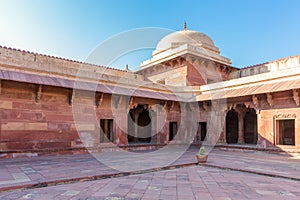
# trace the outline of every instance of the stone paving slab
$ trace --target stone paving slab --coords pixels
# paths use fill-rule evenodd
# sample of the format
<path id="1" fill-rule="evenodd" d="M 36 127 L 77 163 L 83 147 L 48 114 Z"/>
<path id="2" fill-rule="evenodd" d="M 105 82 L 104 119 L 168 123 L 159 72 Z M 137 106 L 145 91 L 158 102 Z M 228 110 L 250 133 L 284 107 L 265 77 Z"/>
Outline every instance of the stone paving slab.
<path id="1" fill-rule="evenodd" d="M 105 179 L 100 180 L 83 182 L 32 189 L 24 190 L 20 190 L 0 193 L 0 199 L 6 200 L 11 199 L 66 199 L 77 200 L 81 199 L 114 200 L 136 200 L 140 199 L 149 200 L 157 199 L 166 200 L 220 200 L 252 200 L 256 199 L 261 200 L 265 200 L 269 199 L 274 200 L 280 199 L 291 200 L 300 200 L 299 181 L 294 181 L 287 179 L 269 177 L 253 174 L 208 167 L 202 165 L 198 166 L 188 167 L 136 175 Z"/>
<path id="2" fill-rule="evenodd" d="M 151 152 L 105 152 L 89 154 L 51 156 L 47 156 L 28 158 L 19 158 L 0 160 L 0 191 L 23 188 L 38 187 L 79 181 L 100 179 L 110 177 L 127 175 L 132 173 L 136 174 L 148 171 L 154 171 L 171 168 L 176 166 L 195 165 L 195 159 L 194 155 L 198 148 L 192 147 L 187 150 L 181 146 L 171 146 L 173 147 L 166 150 L 168 151 L 156 152 L 156 154 L 151 154 Z"/>
<path id="3" fill-rule="evenodd" d="M 300 181 L 300 156 L 292 156 L 285 154 L 277 154 L 258 151 L 249 151 L 243 152 L 233 151 L 235 152 L 219 150 L 219 148 L 215 148 L 209 155 L 209 161 L 207 162 L 207 166 L 219 167 L 220 168 L 236 170 L 244 172 L 248 172 L 276 177 L 287 178 Z"/>
<path id="4" fill-rule="evenodd" d="M 195 165 L 195 155 L 198 151 L 198 148 L 192 147 L 185 151 L 180 147 L 169 148 L 167 152 L 159 152 L 155 154 L 151 154 L 151 152 L 131 152 L 131 154 L 116 152 L 102 152 L 95 155 L 101 157 L 101 163 L 90 154 L 70 155 L 48 156 L 29 158 L 21 158 L 0 160 L 0 191 L 22 188 L 38 187 L 89 180 L 94 180 L 118 176 L 124 176 L 132 174 L 137 174 L 168 169 L 178 167 Z M 300 180 L 300 159 L 284 155 L 280 155 L 263 152 L 235 152 L 223 151 L 219 149 L 215 149 L 209 153 L 209 158 L 207 164 L 209 166 L 260 174 L 265 175 L 274 176 L 296 180 Z M 172 160 L 172 162 L 166 162 L 166 160 Z"/>

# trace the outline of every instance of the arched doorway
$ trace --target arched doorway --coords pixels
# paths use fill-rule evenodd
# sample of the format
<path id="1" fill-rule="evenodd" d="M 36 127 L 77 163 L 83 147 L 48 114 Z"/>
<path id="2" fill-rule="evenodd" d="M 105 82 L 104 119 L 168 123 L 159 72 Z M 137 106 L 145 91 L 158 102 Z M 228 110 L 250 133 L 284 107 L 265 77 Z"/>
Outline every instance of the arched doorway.
<path id="1" fill-rule="evenodd" d="M 139 105 L 135 108 L 131 109 L 130 110 L 128 114 L 128 132 L 127 136 L 128 140 L 128 143 L 150 143 L 151 141 L 151 134 L 152 122 L 147 105 Z"/>
<path id="2" fill-rule="evenodd" d="M 249 111 L 246 112 L 244 120 L 244 133 L 245 143 L 252 144 L 257 144 L 258 135 L 257 132 L 257 116 L 255 111 L 252 107 Z"/>
<path id="3" fill-rule="evenodd" d="M 238 141 L 238 115 L 233 109 L 229 111 L 226 116 L 226 139 L 227 143 L 237 143 Z"/>
<path id="4" fill-rule="evenodd" d="M 144 110 L 139 114 L 138 121 L 138 141 L 144 143 L 150 143 L 151 141 L 151 119 L 149 114 L 149 110 L 142 109 Z"/>

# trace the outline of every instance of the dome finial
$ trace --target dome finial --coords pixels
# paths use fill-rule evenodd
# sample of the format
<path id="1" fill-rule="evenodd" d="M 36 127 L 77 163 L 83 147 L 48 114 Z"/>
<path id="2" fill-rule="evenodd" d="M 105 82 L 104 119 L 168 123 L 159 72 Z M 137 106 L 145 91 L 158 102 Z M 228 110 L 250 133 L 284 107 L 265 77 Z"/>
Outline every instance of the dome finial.
<path id="1" fill-rule="evenodd" d="M 129 69 L 128 64 L 126 64 L 125 69 L 125 71 L 129 72 Z"/>
<path id="2" fill-rule="evenodd" d="M 184 21 L 184 23 L 183 30 L 186 31 L 187 30 L 186 21 Z"/>

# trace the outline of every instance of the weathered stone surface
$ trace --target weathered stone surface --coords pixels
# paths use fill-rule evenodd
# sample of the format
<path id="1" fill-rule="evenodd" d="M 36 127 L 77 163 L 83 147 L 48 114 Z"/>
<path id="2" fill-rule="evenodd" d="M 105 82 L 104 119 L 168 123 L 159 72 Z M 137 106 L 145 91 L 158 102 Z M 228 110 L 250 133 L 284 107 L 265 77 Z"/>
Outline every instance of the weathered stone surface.
<path id="1" fill-rule="evenodd" d="M 193 43 L 183 44 L 175 42 L 173 46 L 167 46 L 173 50 L 172 55 L 157 49 L 152 59 L 146 61 L 136 73 L 113 69 L 26 52 L 0 47 L 0 68 L 2 76 L 0 98 L 0 151 L 14 150 L 65 149 L 72 147 L 96 147 L 109 142 L 101 139 L 100 133 L 111 135 L 113 144 L 122 145 L 129 145 L 129 130 L 137 135 L 139 130 L 147 130 L 147 123 L 150 123 L 150 144 L 164 145 L 171 142 L 170 123 L 177 123 L 178 135 L 177 140 L 172 142 L 181 142 L 194 141 L 189 137 L 199 131 L 193 126 L 203 121 L 207 127 L 207 135 L 205 142 L 215 143 L 218 139 L 225 144 L 230 128 L 237 129 L 238 142 L 243 144 L 245 140 L 245 126 L 255 139 L 258 134 L 257 146 L 267 148 L 277 146 L 281 148 L 300 149 L 300 135 L 299 80 L 300 74 L 298 69 L 300 56 L 292 57 L 240 70 L 230 66 L 230 60 L 220 55 L 218 48 L 213 45 L 209 49 L 205 42 L 201 48 Z M 115 91 L 99 90 L 95 95 L 93 91 L 73 90 L 71 85 L 59 85 L 63 82 L 74 81 L 82 81 L 83 85 L 89 83 L 111 86 L 121 85 L 125 89 L 139 89 L 136 96 L 132 97 L 128 94 L 107 94 Z M 184 100 L 167 99 L 145 95 L 150 91 L 154 94 L 159 93 L 177 96 L 186 94 L 190 96 L 197 95 L 185 101 L 198 101 L 199 108 L 185 107 Z M 289 134 L 284 127 L 279 128 L 278 120 L 293 120 L 294 127 L 287 127 L 295 134 L 293 138 L 284 137 L 282 132 Z M 41 78 L 53 78 L 53 83 L 48 85 L 30 79 L 30 75 Z M 245 113 L 250 110 L 254 113 L 255 122 L 250 127 L 245 118 Z M 232 111 L 236 112 L 237 123 L 226 121 L 226 114 Z M 213 99 L 227 99 L 223 102 L 225 109 L 219 109 L 218 103 L 214 103 Z M 281 145 L 279 140 L 295 140 L 293 145 Z M 13 74 L 17 77 L 11 77 L 9 72 L 20 72 L 29 74 L 29 78 L 20 74 Z M 129 114 L 130 110 L 144 110 L 144 114 Z M 204 55 L 202 47 L 206 49 L 209 53 Z M 188 113 L 186 109 L 199 113 Z M 244 112 L 239 112 L 239 108 L 243 108 Z M 104 119 L 105 123 L 100 123 L 100 119 Z M 107 120 L 111 122 L 109 128 Z M 168 40 L 168 45 L 173 42 Z M 3 76 L 6 72 L 9 76 Z M 176 129 L 173 136 L 177 134 Z M 140 136 L 145 135 L 143 131 Z"/>
<path id="2" fill-rule="evenodd" d="M 26 130 L 24 131 L 30 130 L 34 131 L 39 130 L 48 130 L 47 125 L 47 123 L 39 123 L 21 122 L 9 122 L 1 125 L 1 130 L 5 131 L 20 130 Z"/>
<path id="3" fill-rule="evenodd" d="M 10 101 L 1 101 L 0 104 L 0 109 L 12 109 L 12 102 Z"/>

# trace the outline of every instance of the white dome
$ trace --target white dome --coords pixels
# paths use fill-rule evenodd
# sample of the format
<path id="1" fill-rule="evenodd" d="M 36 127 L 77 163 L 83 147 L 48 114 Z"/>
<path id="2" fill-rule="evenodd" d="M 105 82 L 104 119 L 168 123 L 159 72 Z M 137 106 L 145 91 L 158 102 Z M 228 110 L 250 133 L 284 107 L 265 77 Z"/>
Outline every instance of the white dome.
<path id="1" fill-rule="evenodd" d="M 201 46 L 206 49 L 214 51 L 219 53 L 219 52 L 218 48 L 214 45 L 214 43 L 211 38 L 210 38 L 206 35 L 203 33 L 195 31 L 189 30 L 184 30 L 186 29 L 169 34 L 160 40 L 156 47 L 156 52 L 157 52 L 180 46 L 184 44 L 190 44 L 196 46 Z"/>

